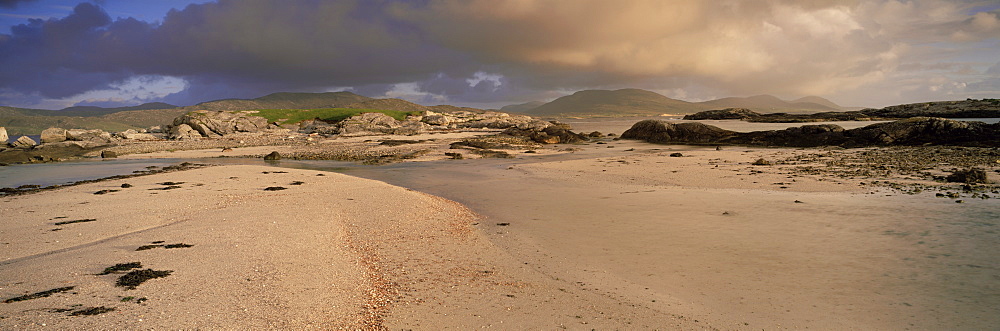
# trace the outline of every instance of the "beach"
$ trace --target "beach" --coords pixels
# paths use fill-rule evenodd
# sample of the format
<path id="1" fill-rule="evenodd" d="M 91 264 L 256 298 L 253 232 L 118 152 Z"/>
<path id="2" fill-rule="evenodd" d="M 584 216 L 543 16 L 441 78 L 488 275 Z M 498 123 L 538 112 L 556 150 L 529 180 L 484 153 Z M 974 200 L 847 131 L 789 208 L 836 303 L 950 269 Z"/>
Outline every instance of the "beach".
<path id="1" fill-rule="evenodd" d="M 804 149 L 659 145 L 606 138 L 588 144 L 548 146 L 512 159 L 448 159 L 430 154 L 396 165 L 323 171 L 285 160 L 265 165 L 226 165 L 98 182 L 3 198 L 2 258 L 0 300 L 73 286 L 43 297 L 0 304 L 0 325 L 6 328 L 144 329 L 148 328 L 495 329 L 984 329 L 1000 323 L 996 284 L 1000 262 L 991 252 L 1000 242 L 993 227 L 1000 203 L 961 191 L 960 184 L 935 184 L 911 174 L 861 176 L 842 159 L 880 153 L 882 149 Z M 172 271 L 129 289 L 114 284 L 132 270 Z M 138 157 L 202 157 L 222 154 L 216 149 L 133 155 Z M 261 155 L 273 150 L 292 153 L 292 147 L 266 146 L 241 151 L 246 155 Z M 96 276 L 109 266 L 140 261 L 143 266 Z M 71 315 L 84 309 L 114 308 L 95 315 Z M 956 191 L 957 198 L 934 196 L 946 190 Z"/>

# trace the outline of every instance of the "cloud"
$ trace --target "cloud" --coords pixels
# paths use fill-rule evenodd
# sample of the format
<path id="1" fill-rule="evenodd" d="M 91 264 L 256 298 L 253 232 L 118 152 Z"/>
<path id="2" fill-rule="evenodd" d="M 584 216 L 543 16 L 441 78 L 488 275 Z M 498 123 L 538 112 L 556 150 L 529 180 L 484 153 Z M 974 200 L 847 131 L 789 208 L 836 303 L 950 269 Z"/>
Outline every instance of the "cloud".
<path id="1" fill-rule="evenodd" d="M 0 0 L 0 8 L 5 8 L 12 9 L 17 7 L 21 3 L 37 1 L 38 0 Z"/>
<path id="2" fill-rule="evenodd" d="M 133 76 L 175 77 L 184 81 L 188 89 L 161 97 L 169 102 L 185 104 L 227 97 L 253 97 L 276 91 L 325 91 L 335 87 L 380 95 L 398 95 L 416 100 L 478 104 L 525 101 L 580 89 L 634 87 L 659 90 L 696 99 L 712 95 L 743 95 L 767 93 L 782 95 L 835 95 L 867 102 L 894 102 L 907 95 L 900 86 L 891 93 L 871 91 L 873 85 L 892 89 L 893 79 L 908 84 L 921 81 L 924 91 L 940 85 L 926 78 L 942 74 L 967 90 L 976 86 L 969 77 L 990 70 L 1000 29 L 1000 11 L 988 2 L 929 0 L 896 1 L 817 0 L 734 1 L 660 0 L 605 1 L 601 0 L 351 0 L 335 1 L 221 0 L 170 11 L 160 22 L 152 23 L 130 18 L 112 19 L 98 4 L 80 3 L 67 17 L 46 20 L 32 19 L 0 37 L 0 92 L 0 104 L 11 94 L 58 99 L 106 89 Z"/>

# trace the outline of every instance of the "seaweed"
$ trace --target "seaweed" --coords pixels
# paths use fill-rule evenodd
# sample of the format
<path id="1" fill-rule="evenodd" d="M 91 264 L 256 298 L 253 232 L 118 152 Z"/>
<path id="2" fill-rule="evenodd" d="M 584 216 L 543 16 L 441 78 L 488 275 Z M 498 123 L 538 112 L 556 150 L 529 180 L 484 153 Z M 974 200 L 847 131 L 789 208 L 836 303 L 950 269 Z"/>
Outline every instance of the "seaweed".
<path id="1" fill-rule="evenodd" d="M 168 190 L 181 188 L 181 186 L 174 185 L 170 185 L 172 186 L 168 186 L 159 188 L 153 188 L 147 190 Z"/>
<path id="2" fill-rule="evenodd" d="M 268 187 L 263 190 L 266 191 L 275 191 L 284 190 L 288 188 L 277 186 L 271 186 L 273 187 Z"/>
<path id="3" fill-rule="evenodd" d="M 153 244 L 149 245 L 144 245 L 139 247 L 134 251 L 141 251 L 155 248 L 162 247 L 163 247 L 163 245 L 157 244 Z"/>
<path id="4" fill-rule="evenodd" d="M 140 262 L 130 262 L 128 263 L 120 263 L 110 267 L 105 268 L 102 272 L 96 275 L 105 275 L 118 272 L 123 271 L 140 268 L 143 266 Z"/>
<path id="5" fill-rule="evenodd" d="M 195 246 L 191 244 L 180 243 L 176 243 L 178 244 L 169 244 L 164 246 L 165 249 L 182 248 L 187 248 Z"/>
<path id="6" fill-rule="evenodd" d="M 102 314 L 116 310 L 117 308 L 100 306 L 101 307 L 92 307 L 80 310 L 75 311 L 69 314 L 69 316 L 86 316 Z"/>
<path id="7" fill-rule="evenodd" d="M 91 222 L 96 221 L 96 219 L 78 219 L 80 220 L 63 221 L 54 223 L 54 225 L 61 225 L 78 223 Z"/>
<path id="8" fill-rule="evenodd" d="M 146 269 L 142 270 L 134 270 L 120 277 L 116 282 L 116 286 L 120 287 L 124 287 L 127 289 L 134 289 L 139 285 L 150 279 L 160 278 L 168 276 L 174 271 L 170 270 L 161 270 Z"/>
<path id="9" fill-rule="evenodd" d="M 41 298 L 50 296 L 53 294 L 64 292 L 71 290 L 75 288 L 75 286 L 67 286 L 69 287 L 64 287 L 52 289 L 44 291 L 12 298 L 4 300 L 3 303 L 9 303 L 28 300 Z"/>

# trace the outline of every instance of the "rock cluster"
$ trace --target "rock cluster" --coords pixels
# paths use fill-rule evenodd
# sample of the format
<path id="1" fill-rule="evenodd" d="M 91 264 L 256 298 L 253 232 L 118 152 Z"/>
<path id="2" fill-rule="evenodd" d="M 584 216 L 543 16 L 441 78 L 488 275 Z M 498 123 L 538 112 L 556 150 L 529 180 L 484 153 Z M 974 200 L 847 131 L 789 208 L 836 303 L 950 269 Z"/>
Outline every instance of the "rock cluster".
<path id="1" fill-rule="evenodd" d="M 742 108 L 727 108 L 725 109 L 704 111 L 682 117 L 685 120 L 725 120 L 736 119 L 751 122 L 784 123 L 814 122 L 823 121 L 862 121 L 879 120 L 884 118 L 859 111 L 837 112 L 826 112 L 807 114 L 772 113 L 766 114 L 758 113 L 748 109 Z"/>
<path id="2" fill-rule="evenodd" d="M 848 130 L 836 125 L 808 125 L 781 130 L 759 131 L 744 133 L 731 131 L 699 123 L 672 123 L 654 120 L 647 120 L 638 122 L 620 136 L 625 139 L 637 139 L 655 143 L 696 144 L 726 144 L 772 146 L 805 147 L 828 146 L 856 147 L 902 145 L 912 146 L 921 145 L 948 145 L 994 147 L 1000 146 L 1000 124 L 987 124 L 980 122 L 967 122 L 938 118 L 920 117 L 875 124 L 864 127 Z"/>
<path id="3" fill-rule="evenodd" d="M 268 128 L 269 124 L 265 118 L 239 112 L 199 110 L 187 113 L 174 119 L 170 131 L 169 130 L 171 139 L 195 138 L 190 134 L 190 129 L 194 130 L 202 137 L 217 137 L 238 132 L 257 132 Z M 188 126 L 184 129 L 182 126 Z"/>
<path id="4" fill-rule="evenodd" d="M 557 125 L 549 122 L 522 115 L 515 115 L 499 112 L 476 112 L 464 110 L 459 110 L 445 113 L 441 112 L 426 111 L 422 116 L 411 116 L 401 121 L 384 114 L 375 112 L 357 115 L 336 123 L 328 123 L 316 120 L 301 122 L 298 128 L 299 132 L 308 134 L 315 133 L 325 135 L 358 136 L 391 134 L 402 135 L 413 135 L 426 132 L 471 129 L 515 130 L 510 133 L 528 132 L 533 134 L 541 140 L 545 140 L 561 142 L 573 142 L 582 141 L 578 138 L 572 138 L 562 131 L 569 128 L 561 128 L 549 129 Z M 562 138 L 546 138 L 551 136 Z"/>

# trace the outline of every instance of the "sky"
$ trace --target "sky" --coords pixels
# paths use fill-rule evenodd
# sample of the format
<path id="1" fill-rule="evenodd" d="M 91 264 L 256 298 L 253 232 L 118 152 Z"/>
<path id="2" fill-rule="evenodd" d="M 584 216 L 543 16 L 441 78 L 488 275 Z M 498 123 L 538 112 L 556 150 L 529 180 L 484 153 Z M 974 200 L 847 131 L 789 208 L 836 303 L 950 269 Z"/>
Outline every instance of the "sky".
<path id="1" fill-rule="evenodd" d="M 444 104 L 488 108 L 531 101 L 546 101 L 584 89 L 642 88 L 685 101 L 704 101 L 723 97 L 771 94 L 787 100 L 810 95 L 822 96 L 844 106 L 877 107 L 927 101 L 1000 98 L 1000 0 L 981 1 L 903 0 L 615 0 L 94 0 L 0 0 L 0 105 L 30 108 L 57 109 L 76 105 L 127 106 L 148 102 L 165 102 L 182 106 L 226 98 L 253 98 L 276 92 L 312 92 L 349 91 L 371 97 L 400 98 L 427 105 Z"/>

